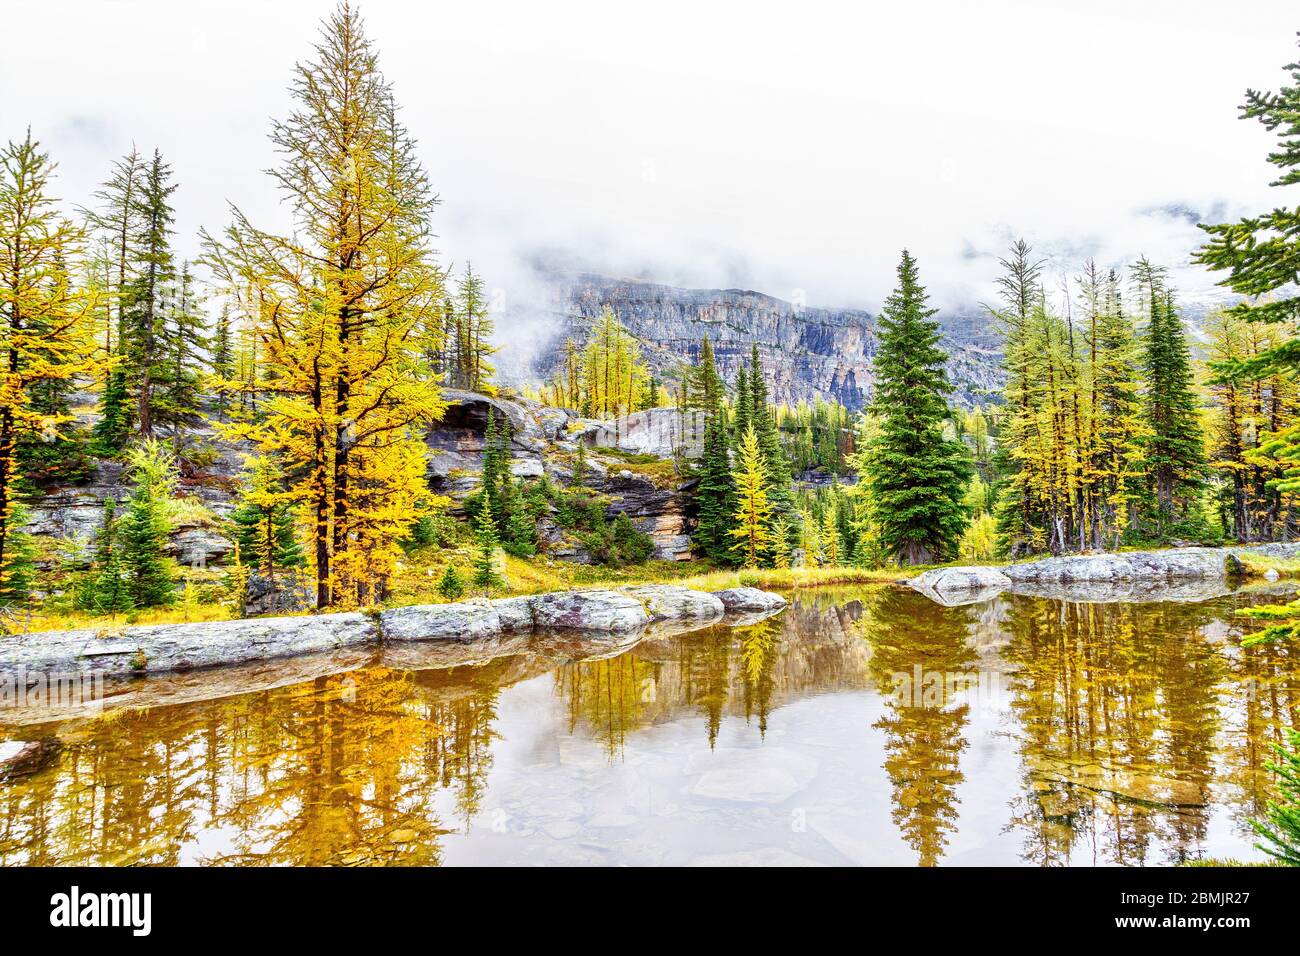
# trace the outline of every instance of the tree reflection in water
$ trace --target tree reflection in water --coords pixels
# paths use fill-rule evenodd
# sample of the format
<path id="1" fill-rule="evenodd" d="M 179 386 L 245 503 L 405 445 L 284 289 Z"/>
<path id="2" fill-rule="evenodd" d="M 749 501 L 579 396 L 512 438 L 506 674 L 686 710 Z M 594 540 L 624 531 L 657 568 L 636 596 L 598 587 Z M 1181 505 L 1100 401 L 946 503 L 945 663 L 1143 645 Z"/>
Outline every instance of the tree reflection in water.
<path id="1" fill-rule="evenodd" d="M 968 607 L 944 608 L 902 587 L 800 594 L 777 618 L 646 638 L 625 653 L 573 662 L 574 645 L 531 644 L 485 663 L 411 671 L 374 665 L 285 687 L 206 702 L 119 711 L 29 732 L 60 737 L 63 747 L 47 769 L 0 786 L 0 864 L 438 864 L 451 837 L 496 833 L 475 823 L 490 799 L 496 765 L 515 747 L 503 785 L 573 802 L 630 763 L 623 758 L 646 735 L 636 763 L 663 775 L 669 803 L 683 798 L 724 748 L 763 774 L 763 753 L 784 753 L 777 775 L 810 766 L 791 802 L 828 807 L 839 828 L 859 827 L 860 847 L 892 830 L 922 866 L 943 862 L 962 826 L 996 827 L 971 843 L 1036 864 L 1178 862 L 1202 855 L 1207 844 L 1251 847 L 1248 819 L 1261 814 L 1273 786 L 1269 746 L 1300 721 L 1300 649 L 1281 644 L 1241 648 L 1240 632 L 1255 625 L 1232 614 L 1251 598 L 1240 594 L 1199 603 L 1085 604 L 1009 595 Z M 539 765 L 525 748 L 561 736 L 594 750 L 598 770 L 582 762 Z M 989 711 L 963 683 L 1004 676 L 1007 694 Z M 711 828 L 746 816 L 695 801 L 691 811 Z M 798 850 L 842 862 L 839 851 L 814 834 Z M 863 760 L 863 714 L 884 755 Z M 969 754 L 977 738 L 987 774 L 973 780 Z M 898 674 L 918 682 L 908 693 L 894 693 Z M 883 794 L 875 805 L 852 796 L 867 791 Z"/>

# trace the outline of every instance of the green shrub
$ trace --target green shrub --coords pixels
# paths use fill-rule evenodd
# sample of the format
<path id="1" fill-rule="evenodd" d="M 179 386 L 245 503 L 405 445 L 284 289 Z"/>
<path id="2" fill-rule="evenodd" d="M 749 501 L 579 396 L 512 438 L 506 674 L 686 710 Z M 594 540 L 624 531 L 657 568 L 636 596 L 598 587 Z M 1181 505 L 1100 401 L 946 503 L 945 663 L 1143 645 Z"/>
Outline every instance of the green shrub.
<path id="1" fill-rule="evenodd" d="M 1289 866 L 1300 866 L 1300 731 L 1289 729 L 1285 732 L 1290 746 L 1274 745 L 1280 762 L 1269 764 L 1269 768 L 1280 777 L 1280 801 L 1269 803 L 1266 821 L 1252 820 L 1252 826 L 1264 841 L 1257 845 L 1266 853 Z"/>

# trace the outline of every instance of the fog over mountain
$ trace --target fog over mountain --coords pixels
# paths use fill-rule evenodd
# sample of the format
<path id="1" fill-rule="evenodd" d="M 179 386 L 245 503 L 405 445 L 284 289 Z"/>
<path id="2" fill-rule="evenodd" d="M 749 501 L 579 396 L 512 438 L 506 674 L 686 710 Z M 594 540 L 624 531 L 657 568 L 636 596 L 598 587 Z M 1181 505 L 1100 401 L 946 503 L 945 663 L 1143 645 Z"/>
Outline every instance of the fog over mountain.
<path id="1" fill-rule="evenodd" d="M 472 259 L 511 325 L 501 342 L 522 355 L 552 339 L 549 273 L 589 273 L 696 289 L 745 289 L 812 308 L 876 311 L 889 290 L 901 247 L 915 254 L 936 306 L 967 316 L 992 297 L 998 259 L 1014 237 L 1025 236 L 1047 259 L 1050 285 L 1089 257 L 1118 267 L 1143 254 L 1170 267 L 1184 298 L 1198 304 L 1215 298 L 1214 278 L 1188 261 L 1201 238 L 1196 225 L 1270 207 L 1267 132 L 1235 119 L 1245 87 L 1275 87 L 1294 52 L 1294 5 L 1264 0 L 1232 17 L 1215 1 L 1066 4 L 922 2 L 890 8 L 811 3 L 801 5 L 662 3 L 651 8 L 593 3 L 412 5 L 391 0 L 363 0 L 359 6 L 441 201 L 436 223 L 443 260 L 457 269 Z M 16 35 L 58 37 L 61 69 L 45 69 L 39 44 L 15 45 L 0 61 L 0 128 L 12 138 L 29 125 L 61 164 L 58 189 L 67 204 L 86 203 L 114 159 L 132 146 L 161 149 L 177 173 L 177 247 L 196 255 L 198 227 L 221 228 L 234 201 L 256 222 L 281 229 L 287 214 L 263 170 L 276 159 L 266 136 L 271 117 L 286 115 L 292 64 L 308 56 L 312 26 L 333 4 L 320 0 L 275 3 L 58 0 L 9 10 Z M 139 56 L 102 41 L 127 25 Z"/>

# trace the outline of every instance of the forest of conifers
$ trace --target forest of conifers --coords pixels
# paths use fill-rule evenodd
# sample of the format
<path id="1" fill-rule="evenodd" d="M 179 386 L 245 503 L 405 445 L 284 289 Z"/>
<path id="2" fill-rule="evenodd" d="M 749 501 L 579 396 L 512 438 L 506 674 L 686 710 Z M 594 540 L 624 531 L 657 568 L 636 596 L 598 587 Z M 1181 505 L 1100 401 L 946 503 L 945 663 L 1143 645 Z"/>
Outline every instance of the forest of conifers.
<path id="1" fill-rule="evenodd" d="M 505 588 L 498 554 L 535 558 L 539 515 L 562 515 L 607 563 L 636 564 L 650 556 L 646 536 L 624 517 L 611 521 L 584 482 L 583 445 L 569 486 L 510 475 L 508 422 L 490 422 L 480 490 L 455 511 L 428 487 L 426 434 L 444 413 L 443 387 L 495 393 L 493 317 L 483 279 L 468 266 L 451 273 L 432 246 L 438 200 L 355 11 L 344 4 L 326 22 L 313 55 L 293 69 L 294 110 L 270 128 L 279 163 L 267 177 L 293 219 L 292 231 L 276 232 L 231 207 L 229 221 L 201 232 L 198 259 L 179 261 L 172 222 L 184 179 L 158 151 L 132 151 L 105 171 L 101 189 L 76 203 L 58 195 L 55 162 L 30 130 L 0 150 L 0 590 L 10 610 L 38 601 L 70 611 L 110 615 L 215 600 L 253 572 L 308 580 L 318 609 L 385 603 L 407 556 L 425 546 L 464 545 L 466 566 L 434 561 L 443 596 Z M 940 328 L 926 294 L 925 264 L 902 251 L 893 292 L 879 311 L 871 402 L 858 414 L 826 399 L 792 406 L 773 404 L 757 346 L 733 382 L 721 378 L 709 340 L 676 372 L 653 371 L 636 336 L 608 309 L 564 349 L 555 377 L 525 389 L 522 397 L 603 420 L 658 406 L 693 411 L 703 424 L 702 455 L 672 463 L 691 508 L 695 556 L 715 566 L 912 565 L 1173 544 L 1294 538 L 1300 443 L 1294 211 L 1282 209 L 1210 228 L 1195 258 L 1237 297 L 1190 327 L 1162 263 L 1085 263 L 1063 283 L 1024 241 L 1007 249 L 987 319 L 1002 332 L 1005 389 L 974 407 L 953 407 Z M 228 530 L 238 544 L 228 577 L 202 592 L 165 552 L 176 515 L 197 506 L 177 490 L 182 473 L 204 466 L 213 429 L 219 441 L 247 443 L 251 453 Z M 57 564 L 56 549 L 27 532 L 26 506 L 51 488 L 86 481 L 101 461 L 125 462 L 133 491 L 120 504 L 108 500 L 91 567 L 37 586 L 35 568 Z M 1289 67 L 1298 84 L 1274 93 L 1248 92 L 1244 113 L 1278 134 L 1278 186 L 1294 185 L 1300 160 L 1300 67 Z M 810 469 L 833 477 L 828 483 L 798 480 Z"/>

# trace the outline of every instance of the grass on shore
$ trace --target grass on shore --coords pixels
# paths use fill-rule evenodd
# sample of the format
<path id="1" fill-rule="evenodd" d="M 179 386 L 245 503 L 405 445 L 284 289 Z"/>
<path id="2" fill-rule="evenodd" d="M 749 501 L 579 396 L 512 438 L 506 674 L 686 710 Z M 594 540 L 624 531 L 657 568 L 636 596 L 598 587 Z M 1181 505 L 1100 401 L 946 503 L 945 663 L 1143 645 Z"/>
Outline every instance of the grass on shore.
<path id="1" fill-rule="evenodd" d="M 1239 560 L 1242 566 L 1245 578 L 1263 578 L 1270 570 L 1276 572 L 1280 579 L 1293 579 L 1300 578 L 1300 559 L 1294 558 L 1273 558 L 1255 554 L 1239 554 Z"/>

